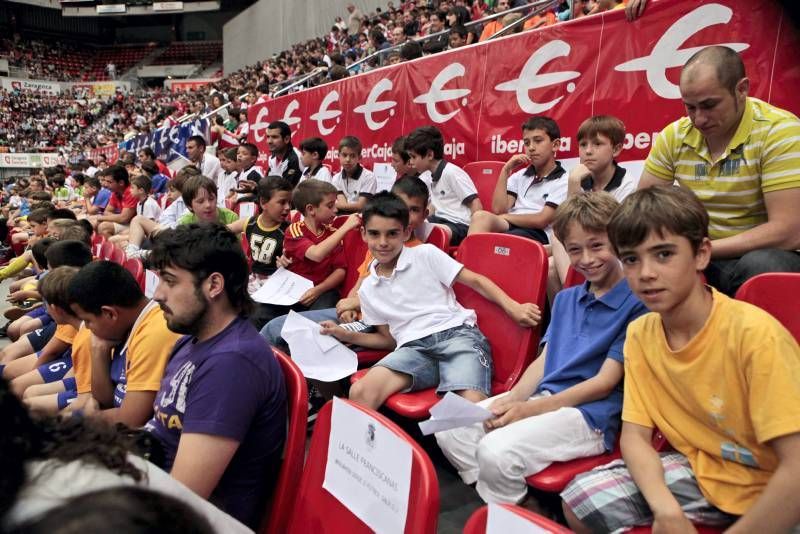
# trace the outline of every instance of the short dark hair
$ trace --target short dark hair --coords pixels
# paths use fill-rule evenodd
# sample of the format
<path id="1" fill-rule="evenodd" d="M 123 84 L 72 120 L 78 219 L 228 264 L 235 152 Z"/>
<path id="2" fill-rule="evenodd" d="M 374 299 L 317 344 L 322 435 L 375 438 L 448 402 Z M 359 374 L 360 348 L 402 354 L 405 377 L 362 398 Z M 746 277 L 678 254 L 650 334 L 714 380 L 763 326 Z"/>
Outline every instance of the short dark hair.
<path id="1" fill-rule="evenodd" d="M 521 128 L 524 131 L 529 131 L 538 129 L 544 131 L 552 141 L 560 139 L 561 135 L 559 126 L 555 120 L 546 116 L 536 116 L 528 118 L 522 125 Z"/>
<path id="2" fill-rule="evenodd" d="M 365 227 L 373 216 L 379 216 L 397 220 L 402 224 L 403 228 L 407 228 L 409 223 L 409 209 L 403 200 L 393 193 L 384 191 L 376 194 L 368 200 L 363 210 L 362 215 L 363 226 Z"/>
<path id="3" fill-rule="evenodd" d="M 39 280 L 38 285 L 38 289 L 44 301 L 51 305 L 55 305 L 66 312 L 72 315 L 72 311 L 69 305 L 68 288 L 71 280 L 79 269 L 71 266 L 62 266 L 49 271 L 47 275 Z"/>
<path id="4" fill-rule="evenodd" d="M 88 264 L 92 261 L 92 254 L 90 246 L 83 241 L 75 240 L 59 240 L 51 245 L 46 252 L 47 261 L 49 268 L 53 269 L 62 266 L 82 267 Z"/>
<path id="5" fill-rule="evenodd" d="M 191 141 L 195 142 L 198 146 L 202 146 L 204 149 L 206 146 L 206 142 L 204 137 L 200 135 L 193 135 L 187 139 L 187 144 Z"/>
<path id="6" fill-rule="evenodd" d="M 426 156 L 429 150 L 432 151 L 435 159 L 443 159 L 444 153 L 444 142 L 443 137 L 439 129 L 433 126 L 424 126 L 414 129 L 405 139 L 405 150 L 409 152 L 413 152 L 422 157 Z"/>
<path id="7" fill-rule="evenodd" d="M 576 138 L 579 142 L 584 139 L 591 140 L 595 138 L 600 134 L 609 138 L 613 146 L 621 145 L 625 139 L 625 127 L 623 122 L 616 117 L 608 115 L 596 115 L 587 119 L 580 125 L 576 135 Z"/>
<path id="8" fill-rule="evenodd" d="M 48 248 L 58 241 L 52 238 L 44 238 L 37 241 L 31 248 L 31 252 L 34 259 L 39 268 L 43 270 L 48 268 L 48 261 L 46 255 Z"/>
<path id="9" fill-rule="evenodd" d="M 47 218 L 49 220 L 64 219 L 77 220 L 77 216 L 72 210 L 65 208 L 58 208 L 52 210 L 48 213 Z"/>
<path id="10" fill-rule="evenodd" d="M 404 61 L 408 61 L 422 57 L 423 53 L 422 46 L 418 42 L 414 41 L 408 41 L 402 45 L 400 51 L 400 55 Z"/>
<path id="11" fill-rule="evenodd" d="M 317 154 L 320 160 L 324 160 L 328 151 L 328 145 L 324 140 L 318 137 L 313 137 L 302 140 L 299 146 L 299 150 Z"/>
<path id="12" fill-rule="evenodd" d="M 401 193 L 408 197 L 422 200 L 427 207 L 430 199 L 430 190 L 423 180 L 416 176 L 404 175 L 397 180 L 393 185 L 391 189 L 391 193 Z"/>
<path id="13" fill-rule="evenodd" d="M 64 241 L 69 240 L 76 240 L 84 243 L 88 246 L 91 246 L 91 224 L 86 218 L 79 221 L 74 221 L 74 224 L 68 226 L 62 229 L 60 235 L 60 240 Z M 87 223 L 89 225 L 89 229 L 85 228 Z"/>
<path id="14" fill-rule="evenodd" d="M 362 143 L 357 137 L 348 135 L 348 136 L 343 136 L 339 143 L 339 150 L 344 148 L 348 148 L 354 150 L 360 159 L 362 148 Z"/>
<path id="15" fill-rule="evenodd" d="M 69 285 L 69 305 L 77 304 L 85 311 L 94 315 L 99 315 L 103 306 L 116 306 L 129 309 L 135 307 L 144 297 L 141 289 L 131 273 L 121 266 L 110 261 L 95 261 L 84 266 L 72 279 Z"/>
<path id="16" fill-rule="evenodd" d="M 220 273 L 225 281 L 225 290 L 231 305 L 243 313 L 247 313 L 253 305 L 247 290 L 248 280 L 248 265 L 237 236 L 219 223 L 194 223 L 162 231 L 154 238 L 152 250 L 149 259 L 149 264 L 159 270 L 171 266 L 189 271 L 193 274 L 196 285 L 213 273 Z"/>
<path id="17" fill-rule="evenodd" d="M 295 209 L 305 214 L 305 209 L 307 205 L 319 206 L 328 195 L 337 195 L 337 189 L 331 183 L 315 179 L 307 179 L 297 185 L 294 189 L 292 197 L 292 203 Z"/>
<path id="18" fill-rule="evenodd" d="M 189 209 L 193 200 L 201 190 L 205 190 L 217 198 L 217 185 L 212 179 L 202 175 L 197 175 L 186 179 L 181 190 L 182 198 L 188 210 Z"/>
<path id="19" fill-rule="evenodd" d="M 273 121 L 268 124 L 267 129 L 279 129 L 281 137 L 291 137 L 291 130 L 287 123 L 280 121 Z"/>
<path id="20" fill-rule="evenodd" d="M 257 146 L 251 143 L 241 143 L 238 148 L 244 148 L 248 151 L 251 156 L 253 156 L 257 157 L 259 155 L 259 151 L 257 147 Z"/>
<path id="21" fill-rule="evenodd" d="M 32 210 L 27 217 L 28 222 L 34 222 L 38 224 L 44 224 L 50 216 L 54 209 L 42 208 L 37 208 L 39 209 Z"/>
<path id="22" fill-rule="evenodd" d="M 146 172 L 151 176 L 159 173 L 158 167 L 154 161 L 146 161 L 141 163 L 141 169 Z"/>
<path id="23" fill-rule="evenodd" d="M 138 152 L 143 153 L 150 158 L 155 159 L 155 154 L 151 147 L 147 146 L 143 147 Z"/>
<path id="24" fill-rule="evenodd" d="M 126 186 L 129 185 L 129 174 L 126 168 L 121 165 L 115 164 L 105 170 L 104 174 L 110 176 L 114 181 L 119 182 L 124 182 Z"/>
<path id="25" fill-rule="evenodd" d="M 405 143 L 406 137 L 402 136 L 395 139 L 392 145 L 392 153 L 398 155 L 406 164 L 410 161 L 410 157 L 406 149 Z"/>
<path id="26" fill-rule="evenodd" d="M 736 86 L 739 81 L 746 77 L 745 67 L 740 55 L 734 50 L 726 46 L 717 45 L 704 48 L 692 55 L 683 67 L 681 73 L 681 77 L 684 71 L 696 63 L 705 62 L 715 67 L 717 78 L 722 87 L 726 88 L 731 94 L 735 93 Z"/>
<path id="27" fill-rule="evenodd" d="M 469 32 L 466 27 L 461 24 L 456 24 L 451 28 L 450 32 L 451 34 L 453 33 L 457 34 L 464 39 L 466 39 L 468 35 Z"/>
<path id="28" fill-rule="evenodd" d="M 152 188 L 152 184 L 153 182 L 151 178 L 145 174 L 141 174 L 134 177 L 131 182 L 132 184 L 149 193 Z"/>
<path id="29" fill-rule="evenodd" d="M 695 253 L 704 239 L 708 237 L 709 218 L 706 209 L 697 197 L 686 188 L 670 186 L 656 186 L 638 190 L 627 197 L 613 215 L 608 226 L 608 235 L 617 255 L 622 250 L 634 248 L 646 240 L 651 233 L 662 235 L 666 232 L 684 237 L 689 241 Z"/>
<path id="30" fill-rule="evenodd" d="M 260 202 L 268 202 L 272 197 L 275 192 L 280 191 L 293 192 L 293 185 L 287 180 L 281 176 L 267 176 L 259 181 L 257 188 L 257 195 Z"/>
<path id="31" fill-rule="evenodd" d="M 87 176 L 84 182 L 84 186 L 90 186 L 95 188 L 99 190 L 99 189 L 103 188 L 98 178 L 94 176 L 88 177 L 90 176 Z"/>

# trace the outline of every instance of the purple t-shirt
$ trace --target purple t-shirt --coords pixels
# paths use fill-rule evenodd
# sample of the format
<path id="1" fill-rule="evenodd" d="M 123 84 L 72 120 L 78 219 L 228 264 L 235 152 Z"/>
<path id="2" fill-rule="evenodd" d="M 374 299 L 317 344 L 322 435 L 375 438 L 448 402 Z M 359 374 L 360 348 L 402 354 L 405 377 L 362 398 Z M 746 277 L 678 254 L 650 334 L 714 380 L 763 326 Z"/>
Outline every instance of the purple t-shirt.
<path id="1" fill-rule="evenodd" d="M 175 345 L 154 403 L 154 416 L 145 426 L 161 443 L 165 454 L 164 469 L 169 471 L 173 464 L 182 432 L 223 436 L 238 441 L 240 445 L 210 498 L 214 504 L 252 528 L 257 527 L 266 497 L 274 485 L 285 439 L 287 415 L 287 405 L 284 379 L 281 369 L 268 344 L 247 319 L 237 318 L 216 336 L 204 342 L 199 342 L 187 335 Z"/>

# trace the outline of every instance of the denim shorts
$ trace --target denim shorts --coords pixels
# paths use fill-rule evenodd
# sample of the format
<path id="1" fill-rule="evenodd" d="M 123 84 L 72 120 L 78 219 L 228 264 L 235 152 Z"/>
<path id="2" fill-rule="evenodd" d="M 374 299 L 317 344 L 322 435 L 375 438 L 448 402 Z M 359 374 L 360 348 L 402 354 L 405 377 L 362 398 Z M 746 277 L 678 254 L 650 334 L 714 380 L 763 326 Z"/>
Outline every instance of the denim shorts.
<path id="1" fill-rule="evenodd" d="M 376 364 L 411 376 L 412 384 L 405 392 L 436 387 L 437 394 L 449 391 L 476 390 L 490 396 L 492 371 L 491 349 L 487 340 L 477 327 L 462 325 L 426 336 L 403 345 L 385 357 Z"/>

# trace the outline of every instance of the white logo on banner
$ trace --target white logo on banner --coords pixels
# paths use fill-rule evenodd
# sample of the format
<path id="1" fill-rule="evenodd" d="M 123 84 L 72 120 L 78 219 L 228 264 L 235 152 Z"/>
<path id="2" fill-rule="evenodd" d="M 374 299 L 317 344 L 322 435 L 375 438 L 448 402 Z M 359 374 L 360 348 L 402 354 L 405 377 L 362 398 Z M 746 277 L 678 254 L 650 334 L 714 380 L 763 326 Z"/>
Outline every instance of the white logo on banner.
<path id="1" fill-rule="evenodd" d="M 628 72 L 645 71 L 648 82 L 654 92 L 662 98 L 671 99 L 680 99 L 679 87 L 668 80 L 666 76 L 666 69 L 684 65 L 693 54 L 706 47 L 716 45 L 707 45 L 683 49 L 679 48 L 685 41 L 700 31 L 712 25 L 729 23 L 733 13 L 731 9 L 719 4 L 709 4 L 700 7 L 678 19 L 663 35 L 654 46 L 650 55 L 633 59 L 615 67 L 615 71 Z M 725 46 L 739 52 L 748 48 L 750 44 L 744 43 L 720 43 L 716 46 Z"/>
<path id="2" fill-rule="evenodd" d="M 287 124 L 290 128 L 296 124 L 298 124 L 302 121 L 299 117 L 293 116 L 293 113 L 298 110 L 300 106 L 299 101 L 295 99 L 288 105 L 281 120 L 282 121 Z"/>
<path id="3" fill-rule="evenodd" d="M 260 143 L 264 141 L 265 139 L 264 135 L 261 132 L 266 129 L 269 123 L 266 119 L 269 113 L 267 107 L 262 107 L 257 113 L 254 123 L 250 127 L 250 129 L 253 133 L 255 140 Z"/>
<path id="4" fill-rule="evenodd" d="M 555 58 L 568 56 L 571 50 L 570 44 L 560 40 L 554 40 L 546 44 L 534 52 L 529 58 L 520 72 L 519 78 L 496 85 L 494 90 L 515 92 L 519 107 L 528 114 L 535 114 L 544 112 L 549 110 L 562 100 L 563 96 L 545 103 L 540 103 L 530 99 L 529 90 L 560 84 L 579 77 L 581 73 L 574 71 L 567 71 L 547 73 L 540 73 L 541 68 Z M 571 93 L 576 89 L 575 83 L 571 82 L 567 86 L 567 91 Z"/>
<path id="5" fill-rule="evenodd" d="M 370 92 L 365 103 L 353 109 L 353 111 L 364 115 L 365 122 L 370 129 L 374 131 L 380 129 L 388 122 L 389 118 L 379 122 L 374 119 L 372 113 L 389 110 L 389 117 L 394 116 L 395 113 L 393 109 L 397 104 L 395 100 L 379 101 L 379 96 L 385 92 L 392 90 L 393 86 L 391 80 L 384 78 L 377 83 Z"/>
<path id="6" fill-rule="evenodd" d="M 325 96 L 320 105 L 318 112 L 310 116 L 310 119 L 316 121 L 319 132 L 323 135 L 327 135 L 331 134 L 339 123 L 338 117 L 343 113 L 338 110 L 331 110 L 327 109 L 335 102 L 338 102 L 339 98 L 339 94 L 335 89 Z M 326 127 L 324 123 L 327 120 L 336 118 L 336 125 L 330 128 Z"/>
<path id="7" fill-rule="evenodd" d="M 414 99 L 414 103 L 426 105 L 426 109 L 430 119 L 436 123 L 443 123 L 449 120 L 461 110 L 457 109 L 447 114 L 440 114 L 435 107 L 437 103 L 461 99 L 461 106 L 466 106 L 468 101 L 466 97 L 471 93 L 470 89 L 443 89 L 443 86 L 455 78 L 465 75 L 465 67 L 459 63 L 453 63 L 442 69 L 437 76 L 433 79 L 429 92 L 418 96 Z"/>

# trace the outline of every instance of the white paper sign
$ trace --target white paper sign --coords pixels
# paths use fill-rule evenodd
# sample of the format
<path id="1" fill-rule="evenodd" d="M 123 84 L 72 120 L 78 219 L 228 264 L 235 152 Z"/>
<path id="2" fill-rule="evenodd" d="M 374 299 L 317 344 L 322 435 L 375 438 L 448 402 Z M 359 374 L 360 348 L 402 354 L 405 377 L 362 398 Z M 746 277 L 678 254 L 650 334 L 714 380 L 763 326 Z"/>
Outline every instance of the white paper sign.
<path id="1" fill-rule="evenodd" d="M 303 295 L 314 286 L 313 282 L 282 267 L 277 269 L 257 291 L 251 295 L 256 302 L 262 303 L 289 306 L 298 302 Z"/>
<path id="2" fill-rule="evenodd" d="M 430 409 L 431 418 L 418 424 L 424 436 L 437 432 L 470 425 L 487 420 L 493 416 L 492 412 L 483 407 L 468 400 L 452 392 L 447 392 L 445 397 Z"/>
<path id="3" fill-rule="evenodd" d="M 405 528 L 410 487 L 412 450 L 409 444 L 368 414 L 335 397 L 333 403 L 327 461 L 323 486 L 330 493 L 344 506 L 374 531 L 382 534 L 403 533 Z"/>
<path id="4" fill-rule="evenodd" d="M 552 534 L 551 530 L 543 528 L 520 516 L 502 506 L 495 504 L 489 504 L 486 530 L 486 534 Z"/>
<path id="5" fill-rule="evenodd" d="M 355 373 L 358 365 L 358 359 L 355 353 L 332 336 L 320 334 L 320 325 L 291 310 L 280 333 L 289 346 L 293 361 L 299 366 L 305 377 L 328 382 L 339 380 Z"/>
<path id="6" fill-rule="evenodd" d="M 160 282 L 160 278 L 156 272 L 149 269 L 147 269 L 145 273 L 145 288 L 144 292 L 146 297 L 152 299 L 155 293 L 157 287 Z"/>
<path id="7" fill-rule="evenodd" d="M 377 192 L 386 191 L 390 191 L 394 184 L 397 178 L 394 168 L 388 163 L 375 163 L 373 169 L 373 173 L 376 179 L 377 185 Z"/>
<path id="8" fill-rule="evenodd" d="M 255 202 L 245 202 L 239 204 L 239 219 L 243 220 L 253 216 L 255 213 Z"/>

